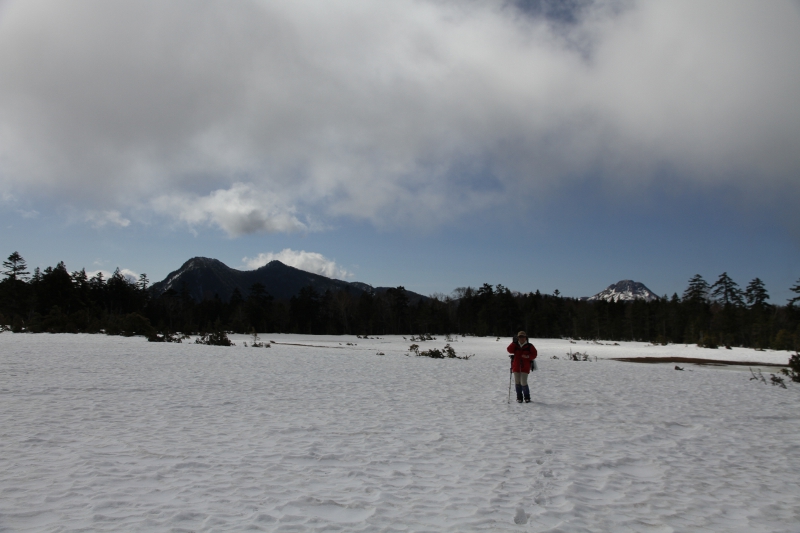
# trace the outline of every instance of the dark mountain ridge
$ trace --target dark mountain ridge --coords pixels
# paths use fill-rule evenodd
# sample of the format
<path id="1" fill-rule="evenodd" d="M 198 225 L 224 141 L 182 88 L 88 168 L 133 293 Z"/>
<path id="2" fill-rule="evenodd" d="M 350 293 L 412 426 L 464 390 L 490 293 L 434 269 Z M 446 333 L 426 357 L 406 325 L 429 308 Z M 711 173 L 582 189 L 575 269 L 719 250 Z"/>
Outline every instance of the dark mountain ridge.
<path id="1" fill-rule="evenodd" d="M 321 295 L 328 290 L 334 292 L 345 291 L 355 296 L 365 293 L 380 294 L 388 291 L 388 287 L 375 287 L 359 282 L 348 282 L 329 278 L 289 266 L 277 260 L 272 261 L 256 270 L 244 271 L 234 269 L 215 259 L 202 257 L 195 257 L 187 261 L 177 270 L 172 272 L 163 280 L 154 284 L 150 289 L 156 298 L 170 290 L 180 293 L 185 288 L 191 298 L 197 302 L 217 296 L 224 301 L 228 301 L 236 288 L 246 298 L 254 284 L 259 283 L 263 285 L 268 293 L 278 300 L 287 300 L 299 293 L 301 289 L 310 286 Z M 412 304 L 427 297 L 406 290 L 409 300 Z"/>

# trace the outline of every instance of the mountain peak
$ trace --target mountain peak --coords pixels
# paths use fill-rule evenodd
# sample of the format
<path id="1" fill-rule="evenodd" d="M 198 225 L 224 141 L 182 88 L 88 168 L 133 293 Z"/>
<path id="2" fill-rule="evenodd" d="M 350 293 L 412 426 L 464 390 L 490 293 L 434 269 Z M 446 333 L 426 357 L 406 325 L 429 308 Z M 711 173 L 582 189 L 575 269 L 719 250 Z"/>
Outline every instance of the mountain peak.
<path id="1" fill-rule="evenodd" d="M 592 301 L 604 300 L 609 302 L 643 300 L 648 301 L 658 300 L 658 296 L 649 289 L 642 283 L 631 280 L 623 280 L 611 285 L 606 289 L 586 299 Z"/>
<path id="2" fill-rule="evenodd" d="M 194 257 L 186 261 L 182 266 L 180 270 L 183 271 L 200 268 L 213 267 L 220 267 L 228 268 L 227 265 L 216 259 L 197 256 L 199 257 Z"/>
<path id="3" fill-rule="evenodd" d="M 150 289 L 153 295 L 157 297 L 170 290 L 180 293 L 185 291 L 197 302 L 217 297 L 227 302 L 236 289 L 244 298 L 249 295 L 254 284 L 261 284 L 272 297 L 286 301 L 299 293 L 302 288 L 311 286 L 320 296 L 329 291 L 334 293 L 343 291 L 357 297 L 363 293 L 381 294 L 390 289 L 383 287 L 373 287 L 365 283 L 344 281 L 330 278 L 287 265 L 280 261 L 274 260 L 254 270 L 242 271 L 229 267 L 217 259 L 202 257 L 194 257 L 185 262 L 180 269 L 170 273 L 164 280 L 154 283 Z M 406 291 L 412 305 L 426 297 L 411 291 Z"/>
<path id="4" fill-rule="evenodd" d="M 279 268 L 292 268 L 282 262 L 278 260 L 272 260 L 254 270 L 274 269 Z"/>

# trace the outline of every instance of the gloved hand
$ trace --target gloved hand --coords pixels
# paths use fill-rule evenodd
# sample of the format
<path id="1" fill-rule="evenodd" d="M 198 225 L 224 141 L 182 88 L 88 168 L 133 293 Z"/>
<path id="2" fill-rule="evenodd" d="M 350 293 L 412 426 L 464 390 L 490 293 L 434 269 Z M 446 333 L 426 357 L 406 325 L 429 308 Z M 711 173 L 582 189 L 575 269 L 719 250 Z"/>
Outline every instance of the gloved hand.
<path id="1" fill-rule="evenodd" d="M 515 356 L 515 354 L 509 354 L 509 358 L 513 360 Z"/>
<path id="2" fill-rule="evenodd" d="M 518 339 L 515 335 L 513 338 L 512 336 L 512 341 L 513 343 L 517 343 L 518 345 Z"/>

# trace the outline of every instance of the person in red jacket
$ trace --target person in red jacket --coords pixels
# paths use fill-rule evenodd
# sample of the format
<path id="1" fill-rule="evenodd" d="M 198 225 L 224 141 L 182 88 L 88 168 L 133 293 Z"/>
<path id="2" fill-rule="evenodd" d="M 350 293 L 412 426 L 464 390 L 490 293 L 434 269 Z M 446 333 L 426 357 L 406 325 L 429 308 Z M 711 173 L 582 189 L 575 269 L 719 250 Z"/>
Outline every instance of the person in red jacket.
<path id="1" fill-rule="evenodd" d="M 527 379 L 534 361 L 538 355 L 535 347 L 529 342 L 525 331 L 520 331 L 517 336 L 507 348 L 509 354 L 511 359 L 511 370 L 513 374 L 516 387 L 517 402 L 530 402 L 530 391 L 527 383 Z"/>

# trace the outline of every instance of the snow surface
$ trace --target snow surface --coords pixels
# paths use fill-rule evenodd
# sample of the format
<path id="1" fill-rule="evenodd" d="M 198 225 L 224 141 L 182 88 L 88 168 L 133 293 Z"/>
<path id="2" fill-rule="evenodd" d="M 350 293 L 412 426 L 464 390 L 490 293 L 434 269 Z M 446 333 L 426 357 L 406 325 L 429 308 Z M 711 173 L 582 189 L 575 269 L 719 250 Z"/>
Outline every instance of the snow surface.
<path id="1" fill-rule="evenodd" d="M 719 367 L 655 365 L 608 361 L 608 357 L 667 356 L 750 360 L 785 363 L 789 352 L 763 352 L 623 343 L 619 346 L 562 340 L 537 340 L 540 370 L 531 375 L 533 404 L 508 403 L 508 339 L 460 338 L 451 344 L 459 355 L 474 353 L 472 360 L 435 360 L 405 355 L 411 342 L 398 336 L 382 339 L 264 334 L 262 340 L 306 345 L 275 344 L 270 348 L 244 348 L 245 336 L 234 336 L 236 347 L 149 343 L 143 339 L 85 335 L 5 334 L 0 337 L 0 531 L 611 531 L 697 531 L 800 532 L 800 386 L 791 383 L 787 390 L 751 381 L 747 367 Z M 601 358 L 595 362 L 555 361 L 571 349 Z M 424 349 L 444 346 L 442 338 L 417 344 Z"/>

